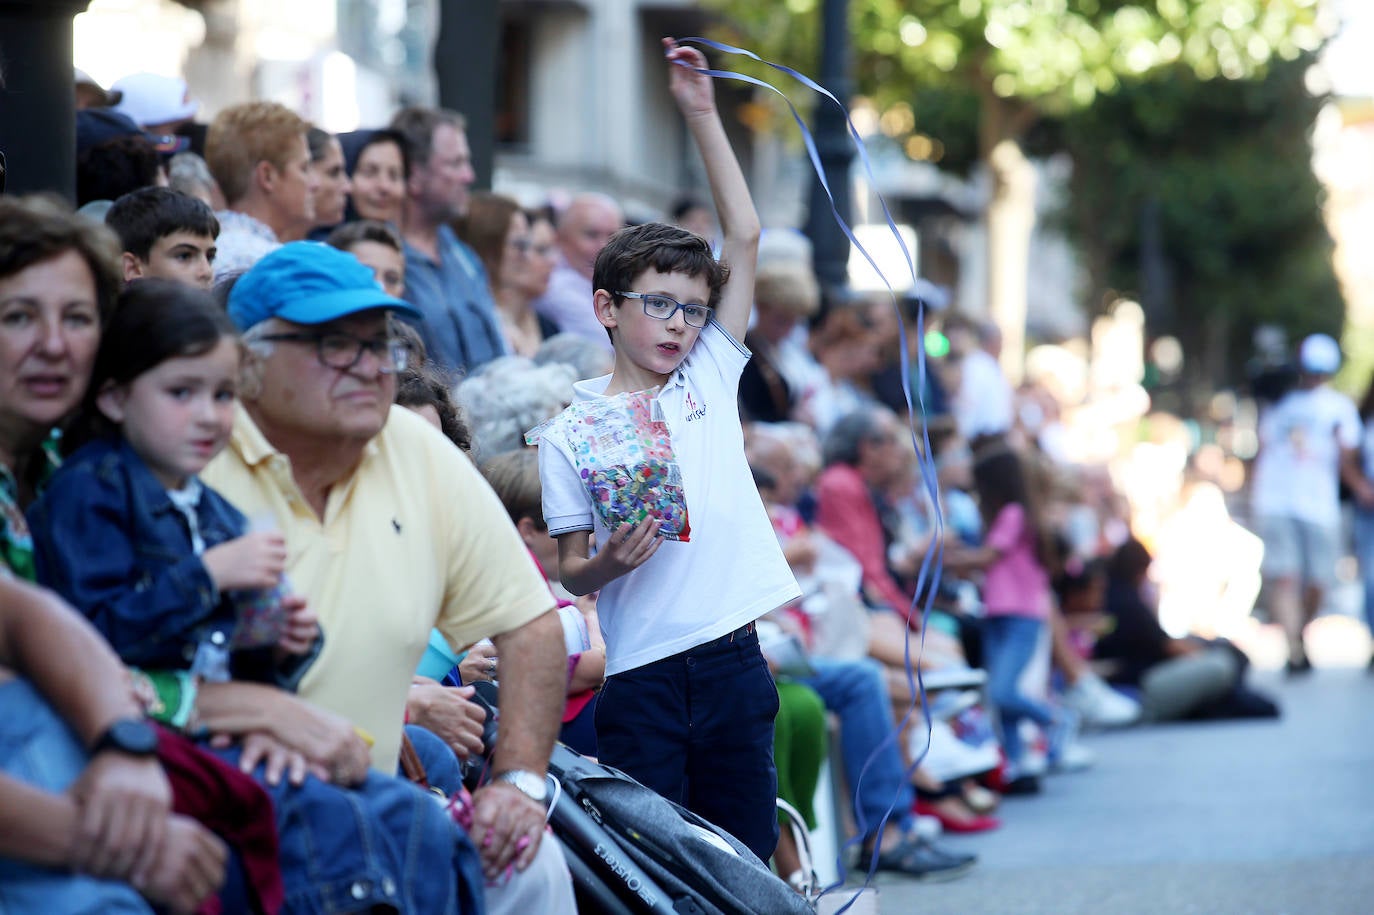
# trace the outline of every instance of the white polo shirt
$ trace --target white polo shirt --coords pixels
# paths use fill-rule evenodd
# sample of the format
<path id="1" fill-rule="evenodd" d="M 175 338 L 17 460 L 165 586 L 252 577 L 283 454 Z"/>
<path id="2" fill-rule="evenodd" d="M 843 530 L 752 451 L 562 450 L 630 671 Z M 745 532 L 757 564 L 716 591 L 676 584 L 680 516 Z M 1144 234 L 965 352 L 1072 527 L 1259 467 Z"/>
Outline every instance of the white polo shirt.
<path id="1" fill-rule="evenodd" d="M 751 353 L 712 320 L 658 395 L 682 477 L 691 528 L 691 542 L 665 541 L 649 562 L 606 585 L 599 594 L 598 613 L 607 651 L 607 676 L 636 668 L 722 636 L 801 596 L 776 538 L 746 460 L 737 397 L 739 376 Z M 597 545 L 604 544 L 610 532 L 594 512 L 591 499 L 571 461 L 567 443 L 546 434 L 539 449 L 544 514 L 551 536 L 578 530 L 594 531 Z M 611 378 L 610 374 L 575 385 L 578 402 L 603 397 Z"/>

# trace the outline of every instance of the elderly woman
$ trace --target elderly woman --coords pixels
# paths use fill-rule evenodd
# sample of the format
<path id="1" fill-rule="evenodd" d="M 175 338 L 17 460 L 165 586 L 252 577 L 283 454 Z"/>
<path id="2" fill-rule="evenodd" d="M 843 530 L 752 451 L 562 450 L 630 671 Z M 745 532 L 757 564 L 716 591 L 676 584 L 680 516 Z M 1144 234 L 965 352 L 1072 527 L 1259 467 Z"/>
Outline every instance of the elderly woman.
<path id="1" fill-rule="evenodd" d="M 288 909 L 316 911 L 349 899 L 347 911 L 362 912 L 403 902 L 402 910 L 454 912 L 456 883 L 446 877 L 457 857 L 454 828 L 428 797 L 399 781 L 368 772 L 368 747 L 349 722 L 271 686 L 236 682 L 201 684 L 176 672 L 136 672 L 137 690 L 146 710 L 168 725 L 218 735 L 219 755 L 250 773 L 270 795 L 277 814 L 280 865 Z M 92 372 L 103 316 L 109 312 L 119 287 L 119 244 L 107 229 L 75 216 L 56 201 L 39 198 L 0 198 L 0 505 L 0 558 L 18 578 L 30 578 L 34 571 L 33 543 L 22 513 L 57 465 L 54 429 L 80 402 Z M 76 677 L 83 668 L 79 659 L 65 659 Z M 346 793 L 325 783 L 325 779 L 357 789 Z M 420 871 L 432 875 L 417 883 L 409 876 Z"/>
<path id="2" fill-rule="evenodd" d="M 23 513 L 58 463 L 53 430 L 80 402 L 91 373 L 99 342 L 102 317 L 110 310 L 121 285 L 119 245 L 113 233 L 67 212 L 54 199 L 0 199 L 0 559 L 18 577 L 31 580 L 34 574 L 32 542 Z"/>

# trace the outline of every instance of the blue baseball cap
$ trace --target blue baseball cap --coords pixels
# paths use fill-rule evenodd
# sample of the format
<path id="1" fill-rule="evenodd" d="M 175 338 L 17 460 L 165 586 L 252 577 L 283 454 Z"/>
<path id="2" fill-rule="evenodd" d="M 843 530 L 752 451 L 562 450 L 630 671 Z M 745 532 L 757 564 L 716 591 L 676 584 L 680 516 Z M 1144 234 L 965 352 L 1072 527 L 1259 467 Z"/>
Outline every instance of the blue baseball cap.
<path id="1" fill-rule="evenodd" d="M 417 319 L 423 316 L 414 306 L 383 291 L 371 271 L 351 254 L 317 242 L 298 241 L 288 243 L 266 255 L 237 281 L 228 300 L 228 315 L 244 331 L 272 317 L 304 325 L 317 325 L 360 312 L 381 308 L 393 310 Z"/>

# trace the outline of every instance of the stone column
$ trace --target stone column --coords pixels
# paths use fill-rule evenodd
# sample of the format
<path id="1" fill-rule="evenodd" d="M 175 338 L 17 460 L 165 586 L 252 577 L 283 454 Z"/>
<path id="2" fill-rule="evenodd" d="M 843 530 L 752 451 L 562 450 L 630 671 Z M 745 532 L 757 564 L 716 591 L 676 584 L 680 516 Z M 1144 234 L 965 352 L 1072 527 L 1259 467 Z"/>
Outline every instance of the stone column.
<path id="1" fill-rule="evenodd" d="M 75 112 L 73 66 L 73 17 L 87 8 L 90 0 L 0 0 L 0 77 L 5 85 L 0 90 L 0 146 L 7 158 L 7 193 L 17 194 L 44 190 L 75 198 Z"/>

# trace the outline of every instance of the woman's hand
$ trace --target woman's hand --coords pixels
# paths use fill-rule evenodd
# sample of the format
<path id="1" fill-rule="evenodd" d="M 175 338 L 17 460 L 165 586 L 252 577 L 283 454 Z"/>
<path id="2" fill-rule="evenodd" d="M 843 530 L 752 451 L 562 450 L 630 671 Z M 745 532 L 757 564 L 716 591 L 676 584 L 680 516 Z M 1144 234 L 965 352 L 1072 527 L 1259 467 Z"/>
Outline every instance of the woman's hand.
<path id="1" fill-rule="evenodd" d="M 287 553 L 284 537 L 276 531 L 261 531 L 247 534 L 206 550 L 201 558 L 211 578 L 219 590 L 268 589 L 277 587 L 285 568 Z"/>
<path id="2" fill-rule="evenodd" d="M 479 642 L 471 647 L 459 665 L 460 675 L 463 685 L 483 681 L 496 682 L 498 675 L 498 661 L 495 647 L 488 642 Z"/>
<path id="3" fill-rule="evenodd" d="M 349 721 L 333 713 L 319 708 L 283 691 L 272 691 L 272 707 L 268 717 L 271 724 L 270 736 L 286 747 L 302 755 L 314 772 L 323 772 L 329 782 L 347 786 L 359 785 L 366 777 L 370 763 L 369 748 Z"/>
<path id="4" fill-rule="evenodd" d="M 329 781 L 329 773 L 326 767 L 311 762 L 305 755 L 293 749 L 266 732 L 243 734 L 239 766 L 245 774 L 249 774 L 260 764 L 264 764 L 264 778 L 268 784 L 274 786 L 280 783 L 282 776 L 286 775 L 291 786 L 300 786 L 308 773 L 325 781 Z M 223 749 L 233 744 L 234 738 L 226 734 L 219 734 L 211 738 L 211 746 Z"/>

